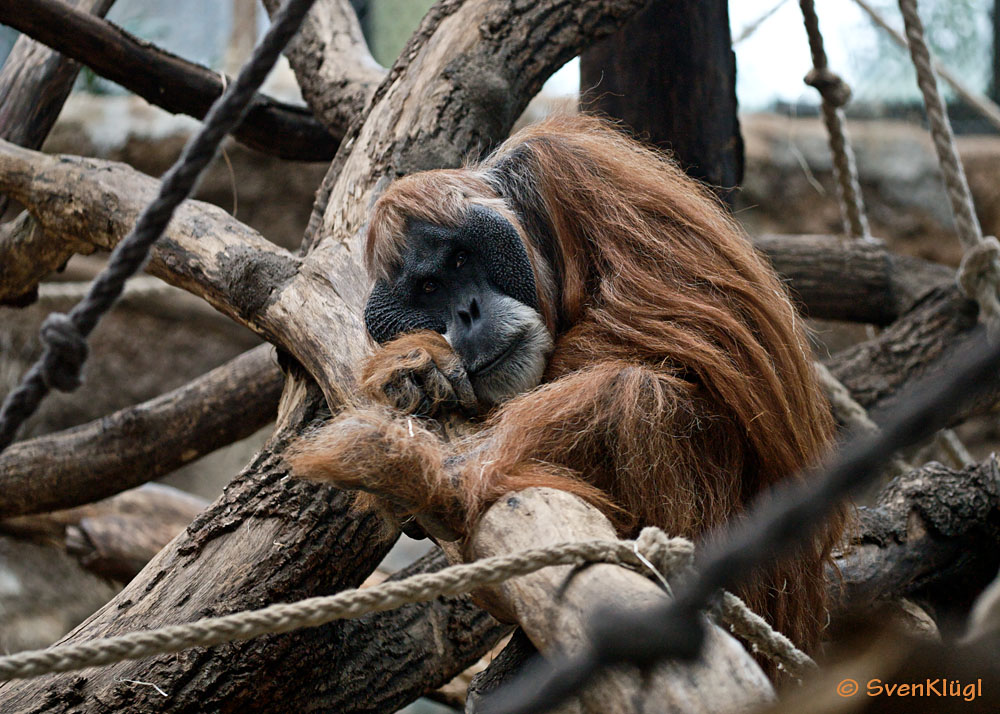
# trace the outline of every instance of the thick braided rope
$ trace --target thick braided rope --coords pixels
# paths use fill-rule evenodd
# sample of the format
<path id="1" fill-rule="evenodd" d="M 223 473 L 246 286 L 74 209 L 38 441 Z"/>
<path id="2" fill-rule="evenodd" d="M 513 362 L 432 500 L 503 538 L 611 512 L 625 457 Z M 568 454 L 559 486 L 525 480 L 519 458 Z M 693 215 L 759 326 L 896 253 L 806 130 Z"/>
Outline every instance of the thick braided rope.
<path id="1" fill-rule="evenodd" d="M 20 425 L 31 416 L 51 389 L 71 392 L 81 384 L 81 374 L 88 350 L 86 339 L 101 318 L 117 300 L 127 279 L 143 267 L 153 244 L 162 234 L 176 209 L 192 191 L 201 173 L 211 161 L 223 139 L 243 118 L 251 101 L 287 43 L 295 33 L 314 0 L 288 0 L 273 18 L 272 25 L 234 82 L 210 108 L 199 132 L 190 139 L 177 161 L 163 177 L 157 197 L 145 208 L 132 230 L 115 248 L 106 267 L 95 279 L 86 297 L 67 314 L 53 312 L 43 323 L 40 334 L 44 347 L 43 355 L 27 372 L 20 383 L 6 398 L 0 410 L 0 452 L 12 442 Z"/>
<path id="2" fill-rule="evenodd" d="M 801 679 L 817 667 L 815 661 L 799 649 L 785 636 L 771 627 L 763 618 L 753 611 L 738 597 L 725 590 L 714 610 L 715 614 L 731 631 L 749 644 L 753 652 L 764 654 L 792 676 Z M 677 538 L 671 538 L 658 528 L 648 527 L 643 529 L 635 543 L 636 550 L 644 554 L 656 565 L 658 572 L 674 578 L 682 578 L 693 571 L 694 545 L 688 540 Z"/>
<path id="3" fill-rule="evenodd" d="M 938 158 L 959 238 L 965 251 L 958 273 L 958 283 L 966 295 L 976 300 L 980 307 L 981 315 L 993 339 L 1000 337 L 1000 300 L 997 293 L 1000 288 L 1000 243 L 993 237 L 984 237 L 976 214 L 972 197 L 958 152 L 945 105 L 939 93 L 931 56 L 924 35 L 924 28 L 918 12 L 916 0 L 899 0 L 899 6 L 903 17 L 907 41 L 925 106 L 930 132 Z"/>
<path id="4" fill-rule="evenodd" d="M 368 589 L 344 591 L 335 595 L 319 597 L 167 627 L 0 657 L 0 680 L 30 678 L 174 652 L 197 646 L 209 646 L 325 624 L 334 620 L 357 617 L 447 595 L 458 595 L 551 566 L 601 562 L 641 566 L 654 562 L 658 573 L 669 577 L 692 569 L 694 545 L 686 539 L 668 537 L 656 528 L 646 528 L 637 541 L 590 541 L 560 544 L 453 566 L 434 573 L 419 574 L 403 580 L 386 582 Z M 724 620 L 758 650 L 772 657 L 791 673 L 805 671 L 801 663 L 809 658 L 776 632 L 762 619 L 753 615 L 735 596 L 725 597 Z"/>
<path id="5" fill-rule="evenodd" d="M 851 94 L 850 88 L 842 78 L 830 70 L 813 0 L 799 0 L 814 67 L 805 77 L 805 83 L 817 89 L 822 97 L 821 110 L 828 137 L 838 188 L 838 194 L 845 231 L 850 237 L 866 239 L 871 237 L 863 202 L 854 153 L 847 137 L 844 114 L 842 108 L 850 100 Z"/>

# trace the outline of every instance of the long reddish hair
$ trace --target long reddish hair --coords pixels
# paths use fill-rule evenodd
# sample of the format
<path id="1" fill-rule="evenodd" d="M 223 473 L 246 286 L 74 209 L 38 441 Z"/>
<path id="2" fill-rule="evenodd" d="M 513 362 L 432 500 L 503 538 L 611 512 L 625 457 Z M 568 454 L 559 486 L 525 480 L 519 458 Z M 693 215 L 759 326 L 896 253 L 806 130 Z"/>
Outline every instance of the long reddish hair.
<path id="1" fill-rule="evenodd" d="M 492 417 L 490 469 L 497 474 L 494 487 L 478 485 L 482 503 L 513 486 L 510 473 L 527 473 L 520 486 L 534 485 L 526 463 L 546 462 L 569 468 L 580 483 L 578 492 L 596 503 L 609 498 L 616 508 L 607 509 L 625 534 L 652 523 L 676 535 L 700 536 L 739 515 L 753 498 L 818 461 L 830 445 L 834 426 L 827 402 L 819 390 L 804 329 L 781 282 L 709 190 L 689 178 L 671 159 L 634 141 L 597 118 L 580 116 L 551 118 L 518 132 L 482 162 L 461 169 L 432 171 L 399 179 L 376 203 L 370 223 L 366 256 L 372 276 L 392 271 L 410 217 L 457 227 L 471 202 L 501 211 L 520 231 L 534 266 L 544 317 L 556 335 L 556 346 L 540 390 L 512 400 Z M 759 575 L 739 593 L 755 609 L 800 645 L 811 648 L 826 618 L 824 564 L 843 527 L 843 513 L 798 555 Z M 558 406 L 539 398 L 558 378 L 580 375 L 576 402 Z M 578 404 L 588 399 L 596 406 L 582 413 Z M 558 430 L 550 427 L 563 414 L 565 421 Z"/>

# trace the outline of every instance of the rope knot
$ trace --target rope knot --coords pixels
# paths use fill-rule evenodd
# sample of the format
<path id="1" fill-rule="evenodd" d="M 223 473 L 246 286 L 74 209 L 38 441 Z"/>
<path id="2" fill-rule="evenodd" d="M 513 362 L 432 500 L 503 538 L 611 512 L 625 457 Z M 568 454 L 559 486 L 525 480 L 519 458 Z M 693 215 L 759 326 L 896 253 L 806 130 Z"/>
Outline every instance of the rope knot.
<path id="1" fill-rule="evenodd" d="M 671 537 L 658 528 L 654 527 L 645 527 L 635 542 L 637 550 L 645 556 L 656 568 L 662 575 L 668 577 L 681 575 L 693 568 L 695 547 L 691 541 L 681 537 Z"/>
<path id="2" fill-rule="evenodd" d="M 47 385 L 51 388 L 66 392 L 73 391 L 82 384 L 82 368 L 88 356 L 88 348 L 86 340 L 68 315 L 63 313 L 52 313 L 44 321 L 40 329 L 40 337 L 45 349 L 42 358 L 42 377 Z"/>
<path id="3" fill-rule="evenodd" d="M 850 101 L 852 94 L 850 87 L 839 75 L 827 68 L 812 68 L 803 79 L 806 84 L 815 88 L 822 96 L 824 100 L 833 106 L 839 108 L 844 106 Z"/>
<path id="4" fill-rule="evenodd" d="M 990 337 L 995 340 L 1000 338 L 1000 298 L 997 293 L 1000 288 L 1000 243 L 994 236 L 987 236 L 965 252 L 959 267 L 957 278 L 959 286 L 964 294 L 978 302 L 981 310 L 981 316 L 986 324 Z"/>

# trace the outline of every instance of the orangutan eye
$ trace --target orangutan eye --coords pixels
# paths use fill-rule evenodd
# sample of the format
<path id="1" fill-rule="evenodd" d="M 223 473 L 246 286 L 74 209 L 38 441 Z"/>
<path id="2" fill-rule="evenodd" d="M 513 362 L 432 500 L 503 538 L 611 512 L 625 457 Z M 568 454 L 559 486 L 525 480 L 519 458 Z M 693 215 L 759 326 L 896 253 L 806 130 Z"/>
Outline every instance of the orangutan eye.
<path id="1" fill-rule="evenodd" d="M 425 280 L 422 285 L 422 291 L 427 294 L 434 293 L 438 288 L 437 283 L 431 280 Z"/>
<path id="2" fill-rule="evenodd" d="M 456 255 L 454 260 L 456 268 L 461 268 L 466 262 L 468 258 L 468 253 L 464 251 L 459 251 Z"/>

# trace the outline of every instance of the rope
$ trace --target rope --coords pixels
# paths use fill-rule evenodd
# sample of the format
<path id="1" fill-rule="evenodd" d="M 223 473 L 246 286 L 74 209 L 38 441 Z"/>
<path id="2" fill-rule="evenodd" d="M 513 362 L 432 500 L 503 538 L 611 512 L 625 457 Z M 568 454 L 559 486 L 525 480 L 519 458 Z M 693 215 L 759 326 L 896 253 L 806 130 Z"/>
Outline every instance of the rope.
<path id="1" fill-rule="evenodd" d="M 179 204 L 189 196 L 201 173 L 214 157 L 222 140 L 242 119 L 252 99 L 287 43 L 295 33 L 314 0 L 287 0 L 273 19 L 272 25 L 234 82 L 211 107 L 199 132 L 190 139 L 177 161 L 163 177 L 157 197 L 146 207 L 130 233 L 115 248 L 106 267 L 95 279 L 87 296 L 67 314 L 55 313 L 48 316 L 41 327 L 40 336 L 44 349 L 42 356 L 27 372 L 20 383 L 6 398 L 0 410 L 0 452 L 12 442 L 20 425 L 33 414 L 50 390 L 71 391 L 80 386 L 82 368 L 88 354 L 87 337 L 119 297 L 127 280 L 143 267 L 153 244 L 162 234 Z"/>
<path id="2" fill-rule="evenodd" d="M 838 194 L 845 231 L 849 236 L 860 239 L 869 239 L 871 235 L 864 207 L 854 153 L 846 134 L 845 119 L 842 107 L 847 104 L 851 96 L 850 88 L 843 79 L 829 68 L 823 40 L 813 0 L 799 0 L 814 67 L 805 77 L 804 82 L 818 90 L 822 98 L 821 111 L 826 128 L 838 187 Z"/>
<path id="3" fill-rule="evenodd" d="M 360 590 L 348 590 L 335 595 L 319 597 L 156 629 L 0 657 L 0 680 L 37 677 L 46 674 L 76 670 L 174 652 L 197 646 L 209 646 L 320 625 L 339 619 L 353 618 L 447 595 L 457 595 L 538 571 L 544 567 L 599 562 L 626 564 L 641 567 L 645 559 L 656 564 L 657 571 L 672 577 L 692 570 L 694 545 L 684 538 L 670 538 L 656 528 L 646 528 L 636 541 L 592 541 L 565 543 L 448 567 L 438 572 L 422 574 Z M 765 653 L 794 675 L 816 666 L 812 661 L 733 595 L 725 595 L 721 612 L 722 618 L 757 651 Z"/>
<path id="4" fill-rule="evenodd" d="M 1000 338 L 1000 300 L 997 295 L 1000 284 L 1000 243 L 993 237 L 984 237 L 976 215 L 973 200 L 959 156 L 945 105 L 939 93 L 931 57 L 924 35 L 923 25 L 918 13 L 916 0 L 899 0 L 899 6 L 903 17 L 906 36 L 920 89 L 922 93 L 931 134 L 954 218 L 959 239 L 965 251 L 958 273 L 958 283 L 963 292 L 979 304 L 981 315 L 992 338 Z"/>
<path id="5" fill-rule="evenodd" d="M 854 400 L 846 386 L 841 383 L 830 371 L 826 366 L 819 362 L 814 362 L 814 367 L 820 386 L 828 400 L 835 418 L 842 424 L 860 434 L 875 434 L 879 432 L 879 428 L 869 416 L 864 407 Z M 893 477 L 909 473 L 913 469 L 902 459 L 897 454 L 889 460 L 886 470 Z"/>
<path id="6" fill-rule="evenodd" d="M 1000 106 L 988 97 L 980 92 L 975 91 L 965 84 L 951 71 L 939 62 L 932 59 L 932 64 L 937 75 L 948 83 L 959 97 L 974 109 L 996 129 L 1000 131 Z M 896 44 L 904 49 L 908 49 L 908 43 L 906 37 L 894 27 L 873 7 L 865 0 L 853 0 L 857 5 L 866 13 L 875 24 L 885 31 Z"/>

